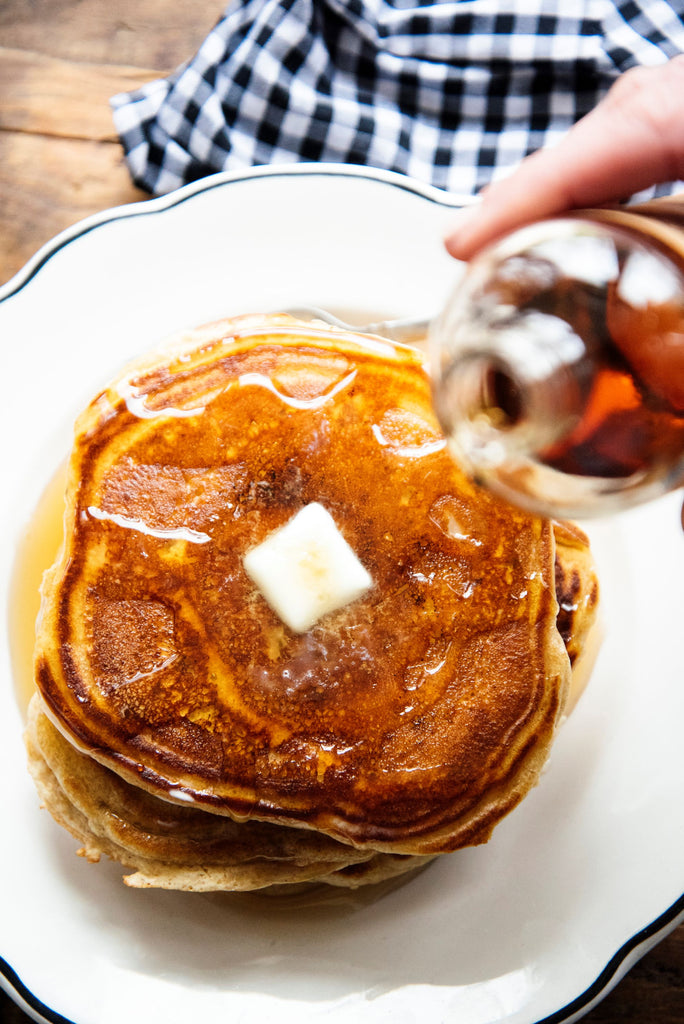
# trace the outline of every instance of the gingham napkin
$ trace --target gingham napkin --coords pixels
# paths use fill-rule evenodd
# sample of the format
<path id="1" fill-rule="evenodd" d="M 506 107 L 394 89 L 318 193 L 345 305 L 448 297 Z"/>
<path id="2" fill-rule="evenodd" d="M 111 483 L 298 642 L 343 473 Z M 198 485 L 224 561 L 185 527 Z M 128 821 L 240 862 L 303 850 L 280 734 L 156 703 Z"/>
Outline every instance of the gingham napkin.
<path id="1" fill-rule="evenodd" d="M 380 0 L 233 0 L 194 57 L 169 77 L 112 99 L 114 119 L 134 182 L 152 193 L 165 193 L 215 171 L 305 161 L 361 164 L 396 171 L 461 195 L 469 195 L 519 162 L 525 155 L 558 139 L 603 96 L 616 77 L 632 65 L 656 65 L 684 50 L 684 0 Z"/>

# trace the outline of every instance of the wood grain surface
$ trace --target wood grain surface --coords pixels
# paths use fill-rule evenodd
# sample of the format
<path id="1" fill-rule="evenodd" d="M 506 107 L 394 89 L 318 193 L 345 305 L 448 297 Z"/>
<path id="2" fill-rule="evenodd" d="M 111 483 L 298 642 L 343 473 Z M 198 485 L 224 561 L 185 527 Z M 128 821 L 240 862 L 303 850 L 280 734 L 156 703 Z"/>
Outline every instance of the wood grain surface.
<path id="1" fill-rule="evenodd" d="M 88 215 L 110 207 L 148 198 L 131 184 L 111 118 L 108 97 L 165 74 L 190 57 L 222 11 L 221 0 L 202 0 L 173 4 L 166 0 L 0 0 L 0 284 L 8 280 L 42 245 L 60 231 Z M 584 1020 L 589 1024 L 684 1024 L 684 926 L 680 926 L 639 962 L 616 987 Z M 30 1020 L 0 991 L 0 1024 L 26 1024 Z"/>

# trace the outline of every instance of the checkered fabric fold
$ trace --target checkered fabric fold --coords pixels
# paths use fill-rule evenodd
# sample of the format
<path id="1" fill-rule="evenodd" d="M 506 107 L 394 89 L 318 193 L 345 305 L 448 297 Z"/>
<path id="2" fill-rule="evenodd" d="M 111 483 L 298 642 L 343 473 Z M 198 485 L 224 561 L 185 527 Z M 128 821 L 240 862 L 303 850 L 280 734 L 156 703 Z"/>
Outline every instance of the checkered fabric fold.
<path id="1" fill-rule="evenodd" d="M 305 161 L 359 164 L 396 171 L 463 196 L 473 193 L 536 149 L 554 142 L 597 103 L 620 73 L 635 65 L 656 65 L 684 50 L 684 0 L 415 0 L 233 0 L 194 57 L 169 77 L 112 99 L 114 119 L 134 182 L 154 194 L 165 193 L 215 171 Z"/>

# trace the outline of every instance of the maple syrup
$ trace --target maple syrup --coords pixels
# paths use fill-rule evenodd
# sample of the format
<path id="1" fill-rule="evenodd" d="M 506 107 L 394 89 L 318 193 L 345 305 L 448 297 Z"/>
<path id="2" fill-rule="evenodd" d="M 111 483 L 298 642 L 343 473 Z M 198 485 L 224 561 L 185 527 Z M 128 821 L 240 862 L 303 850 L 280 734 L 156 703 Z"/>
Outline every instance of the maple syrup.
<path id="1" fill-rule="evenodd" d="M 684 484 L 684 202 L 668 200 L 621 209 L 588 211 L 531 225 L 502 240 L 473 261 L 450 304 L 432 330 L 435 407 L 453 452 L 475 477 L 510 500 L 542 514 L 579 516 L 603 512 L 647 500 Z"/>
<path id="2" fill-rule="evenodd" d="M 35 640 L 35 628 L 41 601 L 40 588 L 44 572 L 55 562 L 63 537 L 64 496 L 66 481 L 66 464 L 62 464 L 55 473 L 45 488 L 31 519 L 24 531 L 17 548 L 11 579 L 9 623 L 10 652 L 16 696 L 22 712 L 26 709 L 35 689 L 33 670 L 33 656 Z"/>

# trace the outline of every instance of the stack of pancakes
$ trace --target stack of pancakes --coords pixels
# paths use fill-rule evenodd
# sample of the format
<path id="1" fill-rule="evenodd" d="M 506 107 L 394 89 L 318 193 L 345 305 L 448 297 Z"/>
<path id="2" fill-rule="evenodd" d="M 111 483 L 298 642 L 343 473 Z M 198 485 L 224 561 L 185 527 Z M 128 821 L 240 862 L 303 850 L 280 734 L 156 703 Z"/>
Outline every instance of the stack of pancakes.
<path id="1" fill-rule="evenodd" d="M 135 364 L 94 399 L 77 423 L 68 479 L 63 550 L 44 580 L 35 663 L 36 685 L 27 732 L 30 767 L 45 807 L 79 840 L 89 861 L 104 853 L 132 870 L 126 884 L 195 890 L 240 890 L 314 881 L 352 887 L 401 874 L 440 854 L 488 840 L 493 827 L 537 782 L 568 700 L 572 676 L 596 620 L 597 584 L 587 540 L 579 530 L 516 511 L 475 486 L 452 461 L 432 412 L 429 380 L 418 351 L 283 316 L 237 318 L 192 331 L 143 364 Z M 244 556 L 311 503 L 323 505 L 373 582 L 365 592 L 299 633 L 289 629 L 244 569 Z"/>

